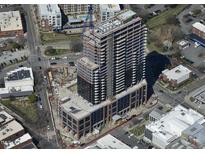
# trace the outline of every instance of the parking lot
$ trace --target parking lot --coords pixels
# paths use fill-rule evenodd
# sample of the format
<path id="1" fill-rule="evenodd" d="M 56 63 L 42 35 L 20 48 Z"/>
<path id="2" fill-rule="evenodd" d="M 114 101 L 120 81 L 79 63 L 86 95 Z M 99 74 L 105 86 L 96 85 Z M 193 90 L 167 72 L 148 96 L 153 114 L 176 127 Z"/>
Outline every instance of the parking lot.
<path id="1" fill-rule="evenodd" d="M 193 4 L 195 5 L 191 5 L 191 7 L 190 7 L 187 9 L 186 9 L 177 16 L 178 20 L 179 20 L 181 29 L 183 33 L 187 35 L 188 34 L 190 33 L 191 29 L 191 25 L 196 22 L 198 22 L 202 19 L 204 19 L 204 15 L 203 14 L 205 13 L 202 13 L 202 15 L 197 17 L 193 17 L 189 14 L 194 10 L 198 9 L 202 9 L 201 5 L 197 4 Z"/>
<path id="2" fill-rule="evenodd" d="M 22 59 L 22 57 L 28 57 L 29 53 L 30 52 L 26 49 L 22 50 L 18 50 L 14 52 L 8 51 L 1 52 L 0 57 L 0 64 L 2 63 L 11 64 L 11 61 L 15 61 L 15 59 L 18 59 L 20 62 Z"/>
<path id="3" fill-rule="evenodd" d="M 203 63 L 205 64 L 205 48 L 201 46 L 195 47 L 195 43 L 192 41 L 188 41 L 190 42 L 190 46 L 183 50 L 182 51 L 181 53 L 183 57 L 184 56 L 187 59 L 193 62 L 193 66 L 198 66 Z"/>

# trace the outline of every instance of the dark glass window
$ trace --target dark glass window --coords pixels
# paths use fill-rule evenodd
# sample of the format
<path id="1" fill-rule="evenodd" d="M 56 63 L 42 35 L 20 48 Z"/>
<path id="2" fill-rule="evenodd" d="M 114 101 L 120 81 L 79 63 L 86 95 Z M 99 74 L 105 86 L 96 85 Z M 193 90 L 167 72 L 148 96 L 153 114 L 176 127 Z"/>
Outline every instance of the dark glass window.
<path id="1" fill-rule="evenodd" d="M 127 95 L 122 98 L 118 100 L 118 112 L 119 112 L 128 107 L 130 103 L 129 100 L 129 95 Z"/>
<path id="2" fill-rule="evenodd" d="M 91 114 L 91 124 L 93 125 L 98 122 L 102 120 L 103 120 L 103 108 L 102 108 L 100 109 L 99 109 Z"/>

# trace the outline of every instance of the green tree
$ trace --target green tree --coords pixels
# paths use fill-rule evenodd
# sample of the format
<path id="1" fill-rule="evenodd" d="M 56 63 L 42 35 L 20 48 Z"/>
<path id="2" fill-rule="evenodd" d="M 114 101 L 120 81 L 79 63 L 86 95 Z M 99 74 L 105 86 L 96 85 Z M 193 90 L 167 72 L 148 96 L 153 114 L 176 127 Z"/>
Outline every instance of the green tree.
<path id="1" fill-rule="evenodd" d="M 31 94 L 33 95 L 28 96 L 29 102 L 32 103 L 36 102 L 37 100 L 37 96 L 35 94 Z"/>

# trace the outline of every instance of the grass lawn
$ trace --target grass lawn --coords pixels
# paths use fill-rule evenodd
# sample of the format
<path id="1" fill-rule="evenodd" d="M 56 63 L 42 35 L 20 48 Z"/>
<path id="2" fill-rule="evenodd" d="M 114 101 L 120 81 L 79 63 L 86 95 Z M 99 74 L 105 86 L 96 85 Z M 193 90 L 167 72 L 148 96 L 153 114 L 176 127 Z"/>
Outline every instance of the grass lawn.
<path id="1" fill-rule="evenodd" d="M 60 41 L 66 40 L 71 41 L 79 40 L 80 39 L 80 35 L 78 34 L 68 35 L 60 33 L 54 33 L 54 32 L 52 33 L 48 32 L 50 33 L 46 32 L 48 33 L 44 32 L 41 32 L 40 34 L 42 42 L 45 43 L 50 43 Z"/>
<path id="2" fill-rule="evenodd" d="M 145 125 L 143 124 L 144 125 L 140 125 L 134 128 L 130 131 L 132 133 L 136 136 L 140 136 L 144 133 Z"/>
<path id="3" fill-rule="evenodd" d="M 46 56 L 56 56 L 65 54 L 69 52 L 69 50 L 67 49 L 49 49 L 51 50 L 46 50 L 45 53 Z"/>
<path id="4" fill-rule="evenodd" d="M 0 100 L 0 103 L 4 105 L 8 108 L 13 111 L 27 121 L 32 122 L 30 123 L 35 123 L 38 119 L 37 109 L 35 104 L 33 103 L 28 102 L 30 101 L 24 101 L 20 102 L 19 100 L 10 101 L 12 100 Z"/>
<path id="5" fill-rule="evenodd" d="M 188 6 L 185 4 L 181 4 L 183 5 L 179 5 L 174 8 L 171 8 L 166 11 L 163 12 L 157 16 L 152 18 L 153 19 L 148 20 L 146 24 L 147 25 L 149 29 L 153 29 L 160 26 L 167 23 L 166 22 L 166 21 L 169 17 L 177 15 L 182 11 L 183 11 L 184 8 Z"/>
<path id="6" fill-rule="evenodd" d="M 156 46 L 154 42 L 150 42 L 152 43 L 147 44 L 147 48 L 151 51 L 154 51 L 163 52 L 163 47 L 159 48 Z"/>

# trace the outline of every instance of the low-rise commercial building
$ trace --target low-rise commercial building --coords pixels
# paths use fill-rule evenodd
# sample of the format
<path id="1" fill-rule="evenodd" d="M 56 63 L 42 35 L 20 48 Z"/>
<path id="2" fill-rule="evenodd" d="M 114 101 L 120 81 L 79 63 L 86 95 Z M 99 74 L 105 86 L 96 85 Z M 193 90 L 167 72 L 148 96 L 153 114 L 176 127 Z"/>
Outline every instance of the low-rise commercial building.
<path id="1" fill-rule="evenodd" d="M 96 141 L 97 142 L 85 148 L 88 149 L 131 149 L 131 147 L 130 147 L 124 143 L 113 136 L 109 134 L 105 136 Z"/>
<path id="2" fill-rule="evenodd" d="M 185 40 L 181 40 L 177 42 L 178 45 L 180 50 L 183 50 L 190 46 L 190 45 L 189 41 Z"/>
<path id="3" fill-rule="evenodd" d="M 62 17 L 60 9 L 57 4 L 39 4 L 38 7 L 38 15 L 40 19 L 40 25 L 43 30 L 51 31 L 54 30 L 60 30 L 62 27 Z"/>
<path id="4" fill-rule="evenodd" d="M 16 121 L 15 121 L 13 117 L 4 111 L 1 111 L 0 114 L 0 142 L 4 142 L 8 141 L 8 142 L 16 139 L 22 136 L 25 132 L 23 127 Z"/>
<path id="5" fill-rule="evenodd" d="M 161 119 L 163 115 L 164 114 L 166 114 L 161 110 L 160 110 L 157 108 L 153 110 L 149 115 L 149 120 L 152 121 L 156 121 Z"/>
<path id="6" fill-rule="evenodd" d="M 5 149 L 20 149 L 25 146 L 29 144 L 32 144 L 32 137 L 27 133 L 23 135 L 16 139 L 15 140 L 2 142 Z"/>
<path id="7" fill-rule="evenodd" d="M 0 98 L 15 97 L 19 97 L 24 96 L 31 95 L 33 91 L 34 82 L 33 71 L 32 73 L 32 68 L 22 67 L 17 69 L 16 69 L 12 71 L 8 72 L 6 77 L 4 77 L 5 86 L 4 88 L 0 88 Z"/>
<path id="8" fill-rule="evenodd" d="M 192 33 L 193 33 L 202 38 L 205 39 L 205 25 L 199 22 L 197 22 L 193 24 L 192 27 Z"/>
<path id="9" fill-rule="evenodd" d="M 104 21 L 105 21 L 113 17 L 118 13 L 121 11 L 120 6 L 119 4 L 101 4 L 100 7 L 99 11 L 100 9 L 100 16 L 101 22 Z"/>
<path id="10" fill-rule="evenodd" d="M 190 127 L 191 126 L 195 123 L 199 123 L 202 121 L 204 121 L 204 116 L 199 113 L 191 109 L 188 109 L 180 105 L 179 105 L 174 108 L 168 113 L 161 118 L 161 119 L 151 123 L 145 127 L 145 134 L 144 139 L 150 142 L 154 145 L 160 148 L 169 148 L 170 145 L 176 140 L 181 137 L 183 131 Z"/>
<path id="11" fill-rule="evenodd" d="M 205 136 L 204 138 L 205 130 L 205 120 L 202 121 L 198 123 L 195 123 L 191 126 L 183 131 L 182 134 L 182 138 L 189 142 L 193 145 L 194 148 L 204 148 L 205 146 Z"/>
<path id="12" fill-rule="evenodd" d="M 165 82 L 170 83 L 168 84 L 172 87 L 176 87 L 180 85 L 189 79 L 190 79 L 192 71 L 182 65 L 178 65 L 178 66 L 170 70 L 166 69 L 163 71 L 162 72 L 162 73 L 159 78 L 161 80 Z"/>
<path id="13" fill-rule="evenodd" d="M 30 147 L 36 148 L 32 140 L 32 138 L 27 132 L 25 135 L 25 131 L 21 124 L 20 124 L 9 114 L 3 110 L 4 111 L 0 111 L 0 149 L 12 149 L 23 148 L 29 145 L 33 145 Z"/>
<path id="14" fill-rule="evenodd" d="M 21 16 L 19 11 L 11 11 L 7 12 L 0 12 L 0 37 L 13 37 L 17 36 L 25 34 L 24 33 L 22 23 Z"/>

